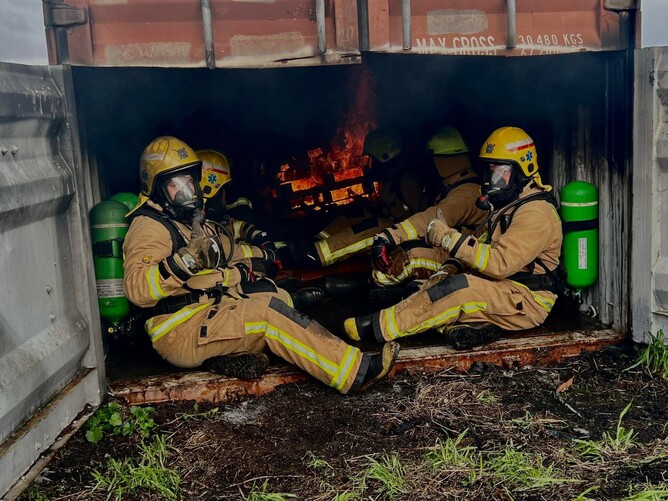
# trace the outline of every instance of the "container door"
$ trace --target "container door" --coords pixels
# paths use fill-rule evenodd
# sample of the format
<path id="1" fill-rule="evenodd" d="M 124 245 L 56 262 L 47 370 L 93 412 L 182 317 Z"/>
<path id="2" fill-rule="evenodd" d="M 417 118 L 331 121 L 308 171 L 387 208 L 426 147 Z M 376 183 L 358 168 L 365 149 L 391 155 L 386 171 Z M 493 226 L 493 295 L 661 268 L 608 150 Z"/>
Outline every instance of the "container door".
<path id="1" fill-rule="evenodd" d="M 88 404 L 98 405 L 104 390 L 104 370 L 99 321 L 96 310 L 95 291 L 87 213 L 86 184 L 71 93 L 70 69 L 66 67 L 36 67 L 0 62 L 0 273 L 2 277 L 0 291 L 0 498 Z"/>
<path id="2" fill-rule="evenodd" d="M 648 341 L 647 332 L 655 333 L 661 329 L 668 331 L 668 238 L 668 149 L 668 47 L 637 50 L 635 76 L 633 185 L 632 264 L 632 314 L 633 338 L 637 341 Z"/>

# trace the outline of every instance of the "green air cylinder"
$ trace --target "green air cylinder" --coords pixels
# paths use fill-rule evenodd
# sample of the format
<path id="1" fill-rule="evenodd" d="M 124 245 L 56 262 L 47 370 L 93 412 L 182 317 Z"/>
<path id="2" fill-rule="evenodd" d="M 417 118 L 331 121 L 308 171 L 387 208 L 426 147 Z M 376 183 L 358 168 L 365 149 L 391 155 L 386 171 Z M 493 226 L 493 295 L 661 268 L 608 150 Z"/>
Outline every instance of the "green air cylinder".
<path id="1" fill-rule="evenodd" d="M 128 192 L 119 192 L 109 197 L 109 200 L 117 201 L 122 203 L 126 206 L 128 211 L 129 211 L 135 208 L 138 202 L 139 198 L 136 194 Z"/>
<path id="2" fill-rule="evenodd" d="M 107 329 L 110 333 L 115 331 L 115 327 L 130 314 L 130 304 L 123 291 L 123 241 L 128 230 L 128 222 L 124 215 L 129 211 L 123 203 L 112 200 L 107 200 L 96 205 L 91 209 L 90 217 L 91 233 L 99 310 L 101 318 L 112 325 Z"/>
<path id="3" fill-rule="evenodd" d="M 564 186 L 560 192 L 560 213 L 563 224 L 563 242 L 562 261 L 567 273 L 566 285 L 579 292 L 594 284 L 598 277 L 598 190 L 594 185 L 583 181 L 574 181 Z"/>

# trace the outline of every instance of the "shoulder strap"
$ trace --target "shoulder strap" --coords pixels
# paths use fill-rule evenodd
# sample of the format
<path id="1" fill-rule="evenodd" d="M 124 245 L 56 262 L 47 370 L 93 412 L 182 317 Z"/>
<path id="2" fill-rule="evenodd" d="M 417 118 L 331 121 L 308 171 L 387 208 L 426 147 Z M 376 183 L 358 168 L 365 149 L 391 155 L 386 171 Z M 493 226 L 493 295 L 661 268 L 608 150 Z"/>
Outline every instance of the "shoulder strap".
<path id="1" fill-rule="evenodd" d="M 162 224 L 170 233 L 172 244 L 172 252 L 175 253 L 180 248 L 184 247 L 186 244 L 184 237 L 170 218 L 164 214 L 150 207 L 143 206 L 132 213 L 133 218 L 140 215 L 148 217 Z"/>

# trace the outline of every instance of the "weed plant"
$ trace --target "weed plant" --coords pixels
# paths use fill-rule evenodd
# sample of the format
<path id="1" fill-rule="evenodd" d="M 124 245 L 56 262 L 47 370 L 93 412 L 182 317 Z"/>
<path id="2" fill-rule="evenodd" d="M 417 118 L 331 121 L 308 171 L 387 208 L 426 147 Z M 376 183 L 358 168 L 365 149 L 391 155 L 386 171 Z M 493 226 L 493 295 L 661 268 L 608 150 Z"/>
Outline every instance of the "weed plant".
<path id="1" fill-rule="evenodd" d="M 276 493 L 268 492 L 268 482 L 266 481 L 259 487 L 254 485 L 249 493 L 243 499 L 246 501 L 285 501 L 288 499 L 298 497 L 293 494 L 285 493 Z"/>
<path id="2" fill-rule="evenodd" d="M 650 376 L 658 376 L 668 380 L 668 348 L 663 330 L 659 330 L 655 336 L 648 332 L 651 341 L 631 366 L 623 371 L 627 371 L 641 366 Z"/>
<path id="3" fill-rule="evenodd" d="M 478 461 L 478 456 L 476 448 L 472 446 L 468 446 L 460 445 L 469 430 L 464 430 L 454 441 L 449 437 L 446 438 L 445 442 L 437 441 L 435 450 L 429 451 L 426 456 L 427 462 L 434 468 L 441 468 L 448 465 L 457 466 L 462 466 L 475 467 Z"/>
<path id="4" fill-rule="evenodd" d="M 167 467 L 167 457 L 176 450 L 168 444 L 164 436 L 158 435 L 152 443 L 144 442 L 140 445 L 141 455 L 138 464 L 129 459 L 117 460 L 112 458 L 108 460 L 106 471 L 102 472 L 95 470 L 91 473 L 96 482 L 93 491 L 102 490 L 107 492 L 107 499 L 115 499 L 120 501 L 130 494 L 147 491 L 157 494 L 161 499 L 172 500 L 179 500 L 179 492 L 180 476 L 176 471 Z"/>
<path id="5" fill-rule="evenodd" d="M 367 486 L 367 480 L 374 480 L 379 486 L 374 490 L 381 498 L 394 499 L 404 493 L 406 488 L 405 469 L 396 453 L 389 454 L 384 453 L 379 461 L 373 458 L 369 458 L 369 466 L 362 474 L 362 485 Z"/>
<path id="6" fill-rule="evenodd" d="M 155 424 L 151 415 L 155 409 L 149 406 L 145 407 L 132 406 L 130 409 L 130 416 L 126 419 L 123 418 L 122 410 L 119 404 L 115 402 L 111 402 L 108 404 L 100 407 L 88 420 L 86 424 L 86 431 L 85 435 L 87 440 L 92 443 L 98 443 L 102 438 L 105 432 L 127 436 L 138 433 L 143 437 L 148 437 Z"/>
<path id="7" fill-rule="evenodd" d="M 620 414 L 614 435 L 608 432 L 604 433 L 603 438 L 599 441 L 576 439 L 576 451 L 582 456 L 596 458 L 600 460 L 611 453 L 626 451 L 637 444 L 635 440 L 637 435 L 632 428 L 626 429 L 621 423 L 623 418 L 630 409 L 632 402 L 629 402 Z"/>

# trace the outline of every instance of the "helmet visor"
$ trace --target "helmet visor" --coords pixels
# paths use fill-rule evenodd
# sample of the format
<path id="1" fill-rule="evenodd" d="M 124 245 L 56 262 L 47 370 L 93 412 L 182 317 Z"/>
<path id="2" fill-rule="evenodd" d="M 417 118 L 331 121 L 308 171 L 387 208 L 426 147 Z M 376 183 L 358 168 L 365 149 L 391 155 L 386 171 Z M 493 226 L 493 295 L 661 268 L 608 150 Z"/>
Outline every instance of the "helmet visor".
<path id="1" fill-rule="evenodd" d="M 199 184 L 193 175 L 188 173 L 184 173 L 165 178 L 162 182 L 162 188 L 166 202 L 175 207 L 190 208 L 194 209 L 198 204 L 201 205 L 200 198 Z"/>
<path id="2" fill-rule="evenodd" d="M 489 170 L 487 178 L 488 182 L 485 183 L 485 187 L 488 194 L 501 192 L 509 188 L 513 172 L 513 168 L 512 165 L 506 164 L 499 164 L 491 163 L 489 166 Z"/>

